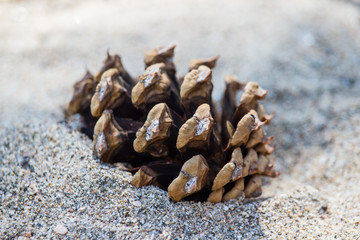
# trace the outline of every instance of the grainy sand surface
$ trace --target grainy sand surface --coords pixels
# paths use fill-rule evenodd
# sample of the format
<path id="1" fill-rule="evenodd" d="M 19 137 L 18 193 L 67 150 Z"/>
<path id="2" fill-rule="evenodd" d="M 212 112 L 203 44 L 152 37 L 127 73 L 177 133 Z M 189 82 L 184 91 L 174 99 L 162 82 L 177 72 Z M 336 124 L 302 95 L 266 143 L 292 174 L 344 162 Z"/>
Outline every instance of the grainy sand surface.
<path id="1" fill-rule="evenodd" d="M 143 1 L 85 1 L 0 1 L 0 239 L 39 239 L 43 238 L 74 239 L 174 239 L 178 238 L 219 239 L 360 239 L 360 229 L 360 10 L 358 1 L 303 0 L 245 1 Z M 142 55 L 148 49 L 169 43 L 177 43 L 175 62 L 180 76 L 186 72 L 188 60 L 222 54 L 214 73 L 215 99 L 219 99 L 224 86 L 222 80 L 226 73 L 235 74 L 242 80 L 250 79 L 258 82 L 269 91 L 265 107 L 270 111 L 276 111 L 276 117 L 267 131 L 276 137 L 277 147 L 275 155 L 278 160 L 276 167 L 283 173 L 277 179 L 266 180 L 263 196 L 255 201 L 240 204 L 236 201 L 218 204 L 184 202 L 172 203 L 165 192 L 153 187 L 137 189 L 129 184 L 130 175 L 114 167 L 101 164 L 92 157 L 90 140 L 64 124 L 61 109 L 71 97 L 73 83 L 83 75 L 86 67 L 94 72 L 100 67 L 107 48 L 113 53 L 120 53 L 126 68 L 135 77 L 143 72 Z"/>

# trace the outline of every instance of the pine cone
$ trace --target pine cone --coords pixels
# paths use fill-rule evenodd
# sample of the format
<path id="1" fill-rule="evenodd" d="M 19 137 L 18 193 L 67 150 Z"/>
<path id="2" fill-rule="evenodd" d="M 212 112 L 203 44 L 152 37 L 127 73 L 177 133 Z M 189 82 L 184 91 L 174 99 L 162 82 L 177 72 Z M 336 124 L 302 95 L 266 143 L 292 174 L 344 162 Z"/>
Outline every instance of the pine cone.
<path id="1" fill-rule="evenodd" d="M 212 79 L 212 72 L 219 56 L 208 59 L 195 59 L 190 61 L 189 71 L 184 77 L 177 79 L 175 66 L 172 61 L 175 46 L 156 48 L 145 53 L 144 61 L 146 70 L 138 79 L 132 79 L 122 64 L 120 56 L 108 54 L 103 67 L 94 76 L 87 72 L 83 78 L 74 85 L 74 95 L 67 108 L 70 115 L 78 113 L 82 116 L 82 131 L 93 139 L 93 151 L 95 157 L 106 163 L 123 162 L 127 170 L 134 174 L 131 184 L 138 187 L 152 184 L 168 191 L 169 196 L 173 201 L 190 200 L 217 202 L 261 196 L 261 175 L 275 177 L 280 174 L 274 170 L 274 160 L 268 156 L 274 151 L 273 137 L 267 137 L 262 125 L 270 123 L 273 115 L 266 114 L 263 106 L 258 101 L 263 100 L 268 92 L 264 90 L 255 82 L 241 83 L 233 76 L 227 75 L 225 79 L 226 87 L 222 101 L 222 115 L 218 115 L 211 97 L 213 88 Z M 239 105 L 236 104 L 236 94 L 243 89 Z"/>

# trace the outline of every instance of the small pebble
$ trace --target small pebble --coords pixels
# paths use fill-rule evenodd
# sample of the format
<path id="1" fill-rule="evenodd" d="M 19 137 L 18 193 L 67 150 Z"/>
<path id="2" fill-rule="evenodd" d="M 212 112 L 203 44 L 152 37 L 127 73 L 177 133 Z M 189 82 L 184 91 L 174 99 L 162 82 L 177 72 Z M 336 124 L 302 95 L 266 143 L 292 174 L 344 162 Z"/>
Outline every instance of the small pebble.
<path id="1" fill-rule="evenodd" d="M 68 230 L 64 225 L 57 225 L 54 229 L 54 231 L 58 234 L 63 235 L 67 234 Z"/>
<path id="2" fill-rule="evenodd" d="M 82 212 L 80 213 L 85 212 L 86 208 L 84 207 L 80 207 L 79 210 L 79 212 Z"/>
<path id="3" fill-rule="evenodd" d="M 132 204 L 133 205 L 137 207 L 140 207 L 142 205 L 140 201 L 133 201 Z"/>

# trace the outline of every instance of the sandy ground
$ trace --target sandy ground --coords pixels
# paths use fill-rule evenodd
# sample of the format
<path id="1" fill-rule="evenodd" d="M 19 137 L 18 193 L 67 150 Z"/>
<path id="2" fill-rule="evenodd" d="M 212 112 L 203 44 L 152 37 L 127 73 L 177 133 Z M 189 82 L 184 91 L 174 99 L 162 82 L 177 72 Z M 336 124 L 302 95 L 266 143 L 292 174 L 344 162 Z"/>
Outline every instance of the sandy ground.
<path id="1" fill-rule="evenodd" d="M 360 10 L 358 1 L 303 0 L 245 1 L 168 1 L 114 1 L 0 1 L 0 238 L 8 239 L 19 238 L 131 238 L 204 238 L 291 239 L 298 238 L 321 239 L 360 239 L 360 82 Z M 267 133 L 276 136 L 277 148 L 275 155 L 281 176 L 268 182 L 262 198 L 255 202 L 241 205 L 234 201 L 224 204 L 172 203 L 168 199 L 165 192 L 155 188 L 135 189 L 128 184 L 129 175 L 109 166 L 100 165 L 92 158 L 90 141 L 77 132 L 72 132 L 60 122 L 63 118 L 61 109 L 71 97 L 73 83 L 82 76 L 86 68 L 95 71 L 100 67 L 107 48 L 113 53 L 120 53 L 126 68 L 135 77 L 143 72 L 142 55 L 148 49 L 169 43 L 177 43 L 175 62 L 180 75 L 185 73 L 189 59 L 222 54 L 214 73 L 214 98 L 219 100 L 224 86 L 222 80 L 227 73 L 238 75 L 239 79 L 257 81 L 270 92 L 265 107 L 277 115 Z M 20 168 L 19 163 L 24 155 L 30 155 L 29 164 Z M 68 231 L 63 235 L 56 233 L 55 227 L 64 228 Z"/>

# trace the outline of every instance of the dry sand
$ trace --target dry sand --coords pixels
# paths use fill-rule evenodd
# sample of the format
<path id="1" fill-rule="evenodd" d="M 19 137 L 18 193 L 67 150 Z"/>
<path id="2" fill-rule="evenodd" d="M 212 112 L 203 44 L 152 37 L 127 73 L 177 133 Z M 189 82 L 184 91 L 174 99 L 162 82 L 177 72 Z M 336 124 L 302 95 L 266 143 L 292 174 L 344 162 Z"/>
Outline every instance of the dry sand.
<path id="1" fill-rule="evenodd" d="M 360 70 L 360 9 L 357 1 L 304 0 L 244 1 L 143 1 L 103 1 L 0 1 L 0 239 L 46 238 L 91 239 L 115 238 L 144 239 L 196 238 L 205 239 L 302 239 L 360 239 Z M 219 100 L 223 87 L 222 78 L 228 73 L 237 75 L 241 79 L 253 79 L 270 91 L 265 108 L 276 112 L 276 117 L 268 132 L 277 138 L 277 167 L 282 173 L 281 177 L 267 181 L 262 198 L 241 205 L 235 200 L 226 203 L 216 204 L 184 202 L 174 203 L 168 199 L 165 192 L 153 187 L 137 189 L 128 184 L 130 175 L 111 166 L 99 164 L 92 156 L 90 140 L 62 123 L 63 117 L 60 109 L 71 98 L 72 84 L 81 77 L 86 66 L 93 71 L 99 68 L 107 50 L 121 54 L 126 67 L 133 76 L 141 74 L 143 68 L 142 57 L 145 50 L 172 42 L 178 44 L 175 60 L 180 75 L 185 73 L 189 59 L 197 57 L 209 57 L 221 53 L 221 58 L 214 72 L 215 98 Z"/>

